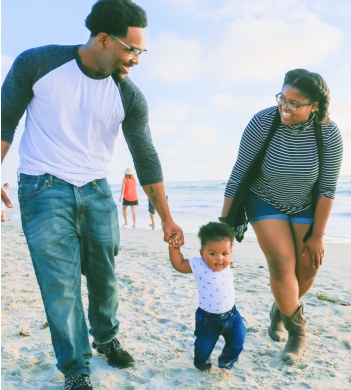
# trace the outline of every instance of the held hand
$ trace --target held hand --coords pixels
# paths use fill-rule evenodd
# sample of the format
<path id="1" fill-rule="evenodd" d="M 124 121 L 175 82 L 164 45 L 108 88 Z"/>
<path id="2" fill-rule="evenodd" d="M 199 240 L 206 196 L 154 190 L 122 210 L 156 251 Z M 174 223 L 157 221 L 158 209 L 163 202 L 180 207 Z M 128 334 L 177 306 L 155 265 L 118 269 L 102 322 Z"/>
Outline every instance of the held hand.
<path id="1" fill-rule="evenodd" d="M 12 208 L 13 206 L 5 190 L 1 188 L 1 198 L 4 203 L 8 208 Z"/>
<path id="2" fill-rule="evenodd" d="M 164 241 L 168 243 L 171 247 L 178 248 L 184 245 L 184 241 L 183 232 L 181 228 L 176 224 L 174 222 L 168 223 L 164 222 L 162 223 L 162 227 L 164 234 Z"/>
<path id="3" fill-rule="evenodd" d="M 306 241 L 303 251 L 302 255 L 304 256 L 309 255 L 310 257 L 311 264 L 312 268 L 320 269 L 318 268 L 323 264 L 324 251 L 324 247 L 323 238 L 316 238 L 312 236 Z"/>

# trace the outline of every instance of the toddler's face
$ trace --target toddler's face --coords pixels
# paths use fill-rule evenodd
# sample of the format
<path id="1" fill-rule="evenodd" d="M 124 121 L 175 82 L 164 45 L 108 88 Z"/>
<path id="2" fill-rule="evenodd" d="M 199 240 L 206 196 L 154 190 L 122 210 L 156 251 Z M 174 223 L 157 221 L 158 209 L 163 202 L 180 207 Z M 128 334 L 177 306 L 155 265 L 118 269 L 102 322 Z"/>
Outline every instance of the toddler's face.
<path id="1" fill-rule="evenodd" d="M 227 267 L 230 264 L 232 251 L 232 243 L 226 239 L 221 241 L 210 241 L 206 243 L 206 244 L 200 251 L 201 256 L 206 263 L 209 268 L 215 271 L 221 271 Z"/>

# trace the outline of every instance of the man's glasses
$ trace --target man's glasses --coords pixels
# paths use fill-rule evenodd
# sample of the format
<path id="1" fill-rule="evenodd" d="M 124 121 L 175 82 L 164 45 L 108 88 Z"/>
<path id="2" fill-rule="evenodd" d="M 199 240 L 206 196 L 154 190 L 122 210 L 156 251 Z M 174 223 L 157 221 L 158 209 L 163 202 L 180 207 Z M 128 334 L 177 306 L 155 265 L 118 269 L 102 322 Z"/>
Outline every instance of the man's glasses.
<path id="1" fill-rule="evenodd" d="M 124 42 L 117 37 L 112 35 L 110 35 L 113 39 L 117 41 L 121 44 L 128 50 L 129 54 L 130 57 L 134 57 L 142 54 L 143 53 L 147 52 L 147 50 L 142 50 L 140 49 L 129 45 Z"/>
<path id="2" fill-rule="evenodd" d="M 298 108 L 305 106 L 309 106 L 313 104 L 313 103 L 302 104 L 298 104 L 286 101 L 286 100 L 283 94 L 281 93 L 277 93 L 279 94 L 275 95 L 277 103 L 280 105 L 286 105 L 290 111 L 296 112 Z"/>

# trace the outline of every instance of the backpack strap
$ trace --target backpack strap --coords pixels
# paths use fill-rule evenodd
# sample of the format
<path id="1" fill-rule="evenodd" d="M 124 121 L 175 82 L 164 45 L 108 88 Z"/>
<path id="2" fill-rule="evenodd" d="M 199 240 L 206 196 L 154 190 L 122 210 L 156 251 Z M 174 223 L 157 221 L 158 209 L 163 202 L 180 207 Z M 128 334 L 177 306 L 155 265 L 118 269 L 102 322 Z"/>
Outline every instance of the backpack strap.
<path id="1" fill-rule="evenodd" d="M 319 171 L 317 180 L 313 187 L 312 192 L 312 202 L 313 214 L 315 211 L 316 207 L 319 196 L 319 186 L 321 178 L 322 167 L 323 161 L 323 140 L 321 128 L 321 124 L 319 123 L 315 125 L 315 135 L 317 146 L 319 162 Z M 312 223 L 303 239 L 303 242 L 306 242 L 309 237 L 311 236 L 313 229 L 313 223 Z"/>
<path id="2" fill-rule="evenodd" d="M 262 147 L 253 160 L 246 171 L 237 190 L 234 202 L 232 204 L 228 214 L 226 218 L 220 218 L 220 221 L 224 222 L 233 228 L 237 241 L 241 242 L 247 229 L 248 222 L 244 206 L 244 203 L 251 186 L 254 181 L 261 166 L 267 149 L 270 142 L 281 122 L 280 114 L 277 106 L 275 115 L 267 137 Z"/>

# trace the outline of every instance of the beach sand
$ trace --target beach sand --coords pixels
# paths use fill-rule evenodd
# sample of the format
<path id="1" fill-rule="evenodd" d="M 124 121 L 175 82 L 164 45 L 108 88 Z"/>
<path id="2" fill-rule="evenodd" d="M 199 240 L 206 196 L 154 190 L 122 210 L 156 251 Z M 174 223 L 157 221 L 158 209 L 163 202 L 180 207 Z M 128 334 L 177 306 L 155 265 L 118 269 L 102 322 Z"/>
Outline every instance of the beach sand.
<path id="1" fill-rule="evenodd" d="M 269 313 L 272 302 L 267 265 L 255 239 L 247 238 L 241 243 L 235 243 L 233 256 L 237 306 L 243 317 L 247 327 L 247 336 L 244 350 L 229 377 L 224 377 L 216 366 L 217 358 L 223 346 L 221 338 L 211 357 L 216 368 L 213 373 L 202 373 L 193 367 L 194 315 L 197 304 L 197 292 L 193 276 L 180 274 L 173 270 L 169 262 L 167 245 L 163 242 L 161 230 L 121 229 L 121 250 L 116 260 L 116 271 L 119 277 L 120 301 L 118 316 L 120 323 L 119 341 L 132 353 L 136 360 L 135 367 L 122 370 L 110 367 L 105 359 L 93 352 L 91 378 L 94 389 L 146 389 L 150 390 L 189 389 L 248 389 L 253 390 L 294 389 L 338 390 L 351 388 L 351 307 L 340 303 L 351 303 L 350 283 L 351 267 L 350 256 L 351 243 L 326 243 L 326 252 L 324 264 L 313 287 L 303 300 L 308 323 L 306 347 L 301 361 L 295 365 L 284 365 L 279 358 L 285 343 L 275 343 L 268 337 Z M 2 224 L 2 314 L 1 318 L 2 334 L 2 390 L 20 389 L 63 389 L 63 376 L 57 369 L 43 307 L 28 251 L 19 221 L 13 220 Z M 183 252 L 186 257 L 197 256 L 199 248 L 196 234 L 187 234 Z M 335 301 L 318 299 L 318 293 Z M 88 301 L 84 284 L 83 293 L 85 305 Z"/>

